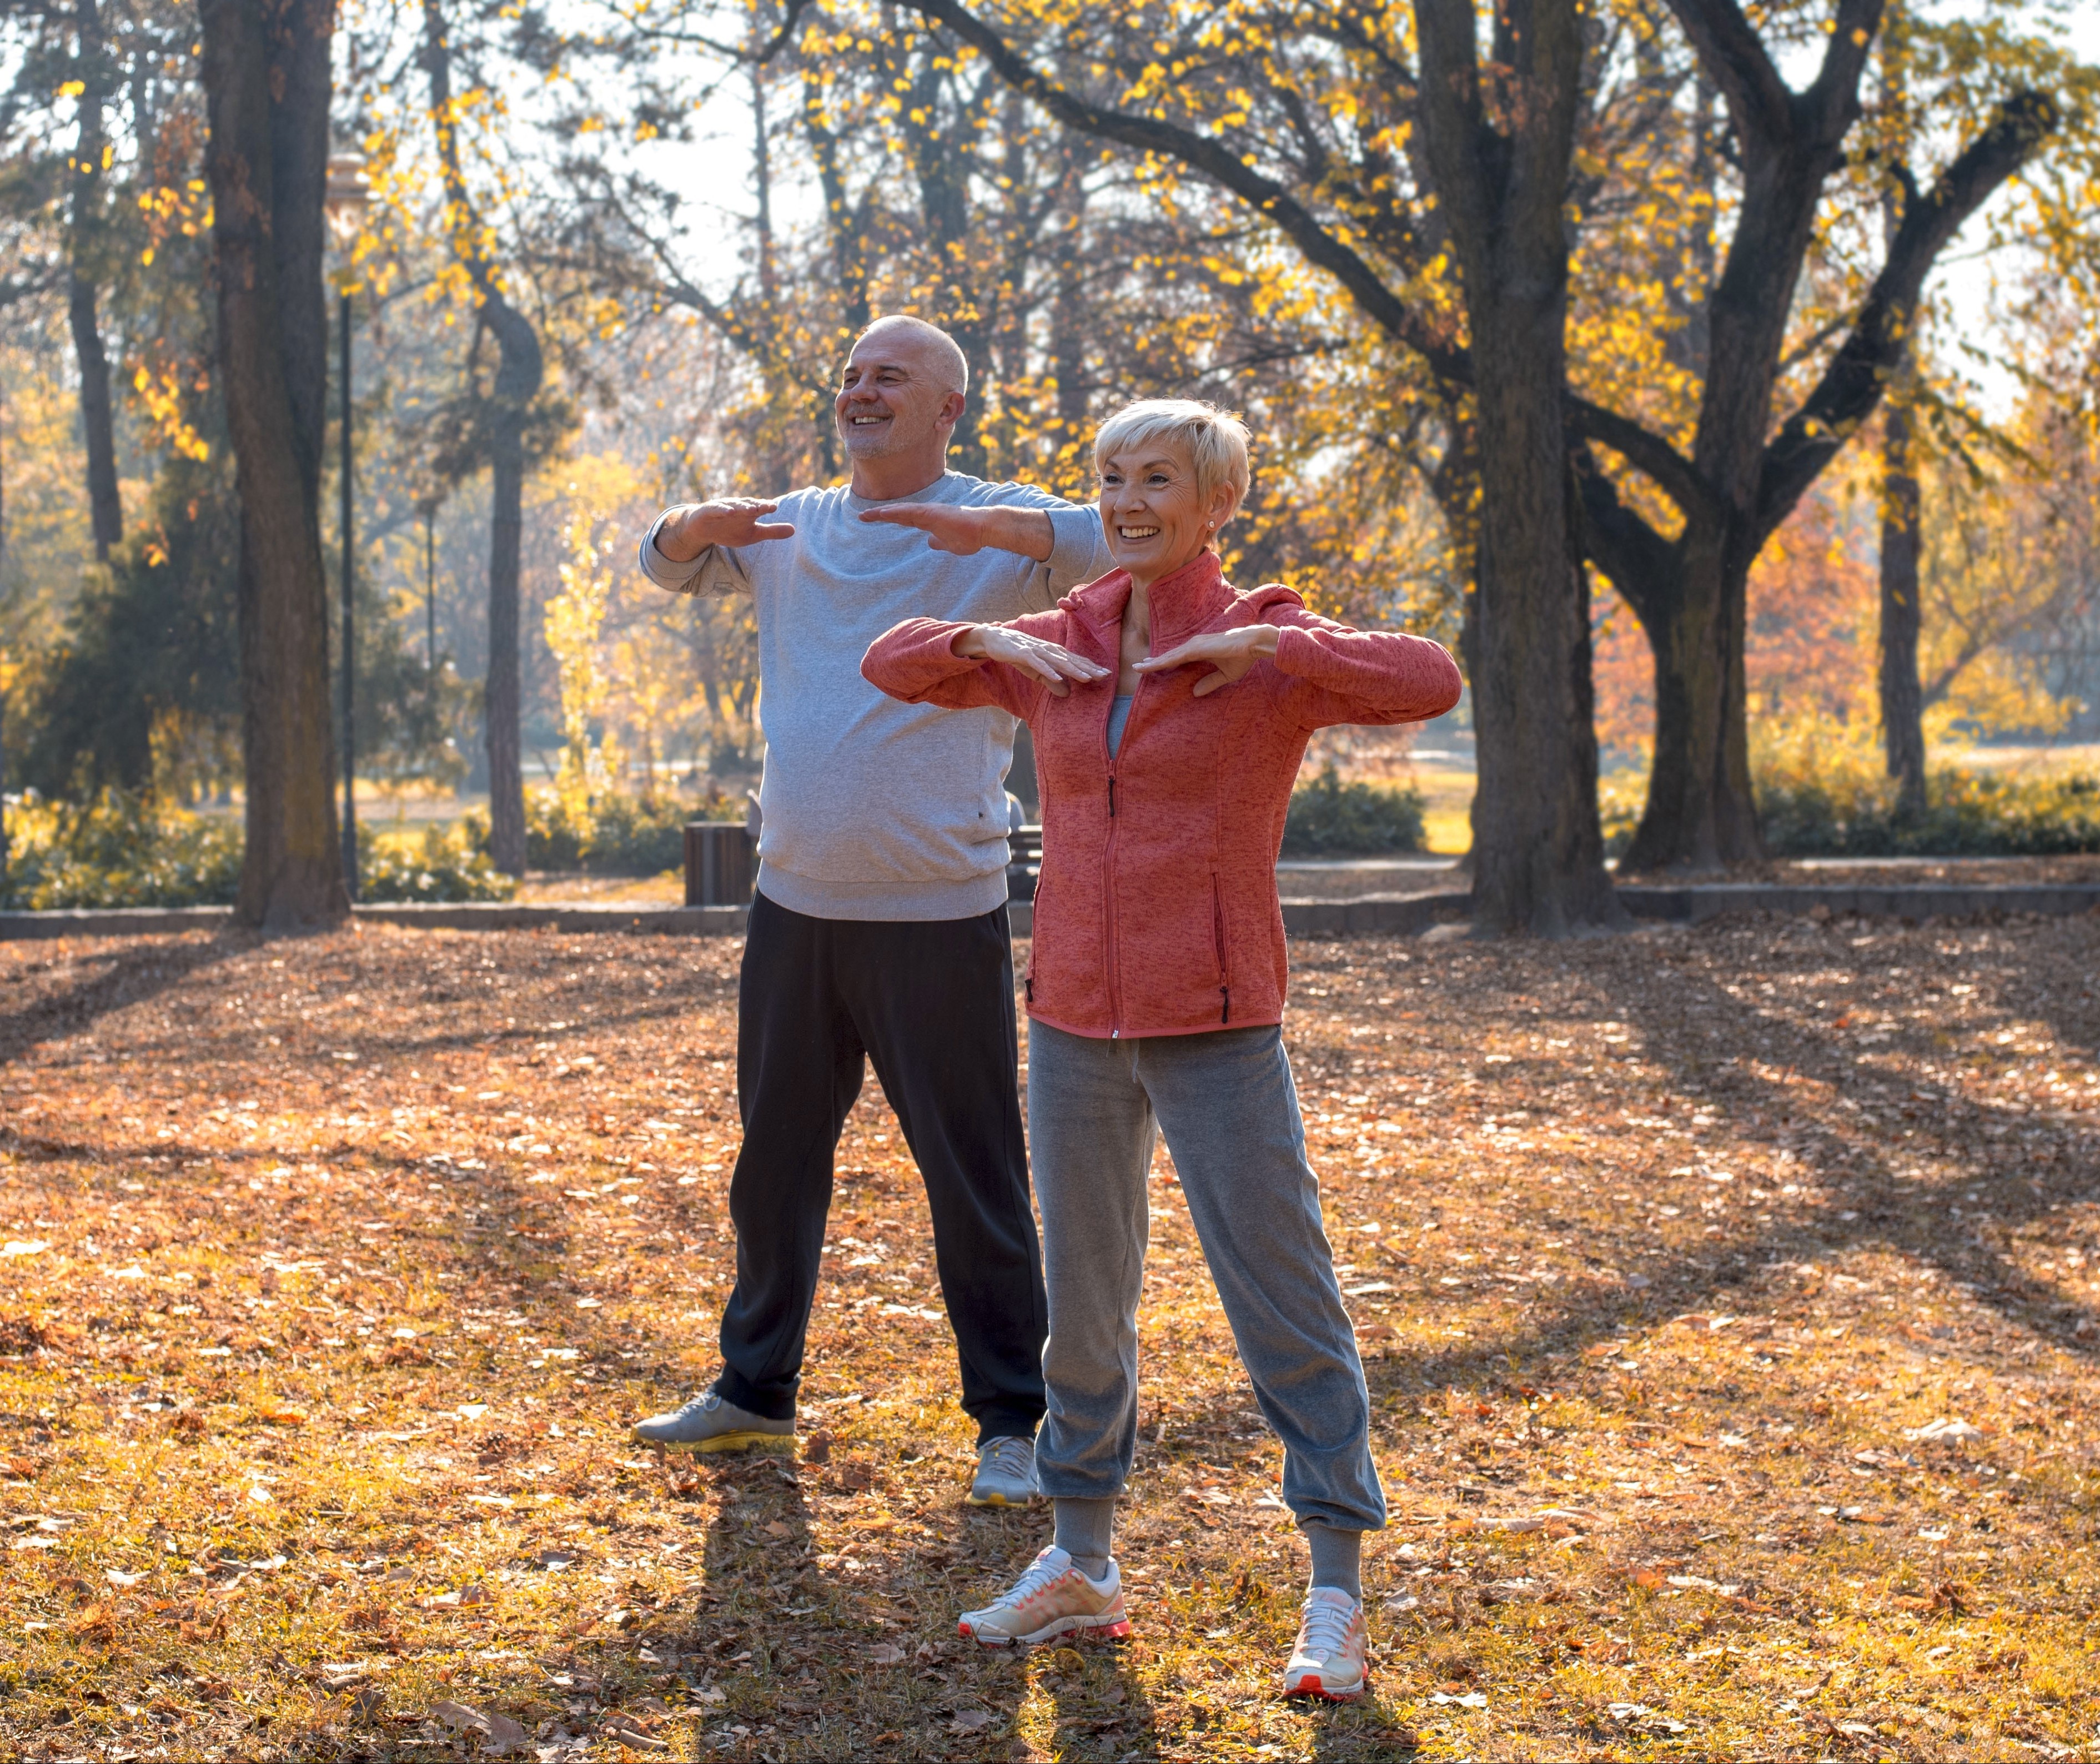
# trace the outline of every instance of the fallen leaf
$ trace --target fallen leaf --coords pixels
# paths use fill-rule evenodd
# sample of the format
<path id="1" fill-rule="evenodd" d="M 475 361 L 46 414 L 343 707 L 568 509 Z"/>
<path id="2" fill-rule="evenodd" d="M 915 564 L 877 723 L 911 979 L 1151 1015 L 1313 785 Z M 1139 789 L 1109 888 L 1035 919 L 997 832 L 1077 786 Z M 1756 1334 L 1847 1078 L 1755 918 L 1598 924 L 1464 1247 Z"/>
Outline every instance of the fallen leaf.
<path id="1" fill-rule="evenodd" d="M 98 1601 L 86 1606 L 72 1618 L 66 1626 L 75 1637 L 105 1643 L 115 1637 L 115 1613 L 105 1604 Z"/>
<path id="2" fill-rule="evenodd" d="M 951 1731 L 960 1733 L 974 1733 L 989 1726 L 993 1719 L 992 1714 L 984 1710 L 973 1709 L 957 1712 L 951 1723 Z"/>
<path id="3" fill-rule="evenodd" d="M 900 1663 L 906 1657 L 903 1649 L 893 1644 L 884 1643 L 870 1649 L 867 1658 L 873 1663 L 882 1665 L 890 1665 Z"/>
<path id="4" fill-rule="evenodd" d="M 500 1713 L 488 1713 L 484 1715 L 483 1753 L 486 1755 L 503 1756 L 530 1750 L 530 1740 L 527 1730 L 515 1720 Z"/>
<path id="5" fill-rule="evenodd" d="M 1958 1418 L 1942 1417 L 1916 1430 L 1906 1430 L 1903 1437 L 1915 1441 L 1959 1443 L 1983 1438 L 1983 1430 Z"/>

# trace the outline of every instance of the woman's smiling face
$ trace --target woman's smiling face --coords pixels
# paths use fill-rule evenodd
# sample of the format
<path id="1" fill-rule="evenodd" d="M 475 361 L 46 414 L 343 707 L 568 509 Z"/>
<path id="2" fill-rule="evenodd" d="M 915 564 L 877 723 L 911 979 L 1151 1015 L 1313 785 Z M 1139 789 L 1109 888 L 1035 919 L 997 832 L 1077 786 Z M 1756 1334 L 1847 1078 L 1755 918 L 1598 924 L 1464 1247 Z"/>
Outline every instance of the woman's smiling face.
<path id="1" fill-rule="evenodd" d="M 1208 497 L 1199 496 L 1193 465 L 1185 446 L 1175 439 L 1160 436 L 1114 453 L 1100 461 L 1100 511 L 1110 554 L 1138 582 L 1146 585 L 1193 560 L 1231 515 L 1235 499 L 1229 485 L 1215 486 Z"/>

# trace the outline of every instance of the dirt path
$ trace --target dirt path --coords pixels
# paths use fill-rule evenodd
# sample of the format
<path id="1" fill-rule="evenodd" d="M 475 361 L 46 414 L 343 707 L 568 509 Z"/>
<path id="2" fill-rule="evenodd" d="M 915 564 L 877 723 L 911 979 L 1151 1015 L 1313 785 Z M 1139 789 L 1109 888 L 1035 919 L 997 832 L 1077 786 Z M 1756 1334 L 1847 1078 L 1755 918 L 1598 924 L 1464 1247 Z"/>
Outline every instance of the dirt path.
<path id="1" fill-rule="evenodd" d="M 1349 1709 L 1286 1707 L 1270 1687 L 1293 1625 L 1301 1554 L 1273 1495 L 1280 1455 L 1252 1409 L 1165 1160 L 1157 1175 L 1139 1469 L 1119 1543 L 1138 1627 L 1131 1643 L 1002 1660 L 959 1645 L 952 1620 L 1033 1555 L 1048 1518 L 967 1510 L 968 1443 L 916 1180 L 872 1084 L 848 1127 L 807 1383 L 805 1457 L 664 1466 L 626 1443 L 623 1423 L 701 1383 L 734 1261 L 721 1194 L 734 1153 L 734 944 L 703 940 L 390 932 L 265 946 L 232 940 L 0 946 L 0 1446 L 8 1552 L 0 1581 L 0 1753 L 46 1758 L 432 1757 L 465 1722 L 542 1757 L 636 1757 L 1168 1758 L 2086 1757 L 2095 1738 L 2095 1355 L 2100 1355 L 2100 920 L 1953 929 L 1749 921 L 1555 947 L 1346 940 L 1299 945 L 1290 1035 L 1330 1228 L 1365 1353 L 1394 1523 L 1368 1553 L 1377 1697 Z"/>

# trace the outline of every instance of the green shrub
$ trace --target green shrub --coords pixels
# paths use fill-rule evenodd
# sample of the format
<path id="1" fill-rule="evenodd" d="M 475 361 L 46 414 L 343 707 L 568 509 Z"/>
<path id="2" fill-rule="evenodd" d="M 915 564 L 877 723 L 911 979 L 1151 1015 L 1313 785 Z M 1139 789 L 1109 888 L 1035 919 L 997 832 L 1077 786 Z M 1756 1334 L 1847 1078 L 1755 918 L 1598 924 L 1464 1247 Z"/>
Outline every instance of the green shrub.
<path id="1" fill-rule="evenodd" d="M 1924 812 L 1902 814 L 1873 730 L 1826 717 L 1803 717 L 1753 726 L 1752 772 L 1766 849 L 1775 857 L 2020 857 L 2100 852 L 2100 777 L 2061 771 L 2036 775 L 1969 766 L 1944 765 L 1929 772 Z M 1625 773 L 1606 779 L 1599 788 L 1599 805 L 1608 853 L 1616 855 L 1629 844 L 1642 809 L 1646 780 Z"/>
<path id="2" fill-rule="evenodd" d="M 1920 814 L 1902 814 L 1873 730 L 1820 717 L 1780 720 L 1754 731 L 1753 772 L 1765 843 L 1774 855 L 1788 857 L 2030 856 L 2100 851 L 2100 779 L 2062 772 L 2021 774 L 1981 767 L 1943 766 L 1928 773 L 1926 808 Z"/>
<path id="3" fill-rule="evenodd" d="M 1646 778 L 1639 773 L 1618 772 L 1600 778 L 1599 791 L 1599 818 L 1606 857 L 1617 857 L 1630 845 L 1645 805 Z"/>
<path id="4" fill-rule="evenodd" d="M 245 841 L 239 818 L 199 816 L 141 795 L 112 790 L 82 805 L 46 803 L 33 794 L 8 802 L 9 867 L 0 884 L 0 905 L 11 910 L 165 907 L 232 904 L 236 897 Z M 360 839 L 360 899 L 374 902 L 499 900 L 510 897 L 516 884 L 496 871 L 464 833 L 432 827 L 419 835 L 368 828 Z"/>
<path id="5" fill-rule="evenodd" d="M 674 799 L 660 799 L 652 803 L 625 795 L 598 799 L 591 806 L 591 825 L 584 850 L 584 867 L 606 875 L 650 876 L 683 866 L 683 829 L 689 820 L 701 818 L 695 809 Z"/>
<path id="6" fill-rule="evenodd" d="M 0 904 L 15 911 L 232 904 L 237 888 L 244 844 L 238 821 L 202 817 L 157 802 L 144 794 L 110 788 L 79 805 L 46 802 L 32 792 L 7 802 L 8 864 L 0 886 Z"/>
<path id="7" fill-rule="evenodd" d="M 2023 777 L 1988 770 L 1944 768 L 1928 774 L 1925 810 L 1912 816 L 1899 813 L 1893 782 L 1838 774 L 1826 778 L 1785 779 L 1762 783 L 1758 793 L 1761 822 L 1768 849 L 1779 857 L 2032 856 L 2100 852 L 2100 777 L 2071 775 Z"/>
<path id="8" fill-rule="evenodd" d="M 1423 796 L 1417 787 L 1377 787 L 1361 783 L 1343 783 L 1333 763 L 1328 763 L 1313 782 L 1295 791 L 1290 799 L 1282 849 L 1284 856 L 1309 858 L 1418 853 L 1424 849 Z"/>
<path id="9" fill-rule="evenodd" d="M 673 796 L 645 799 L 624 794 L 603 794 L 581 808 L 552 786 L 535 786 L 526 790 L 527 867 L 532 871 L 577 871 L 609 875 L 652 876 L 683 865 L 683 828 L 695 819 L 744 819 L 743 802 L 718 793 L 695 802 Z M 465 818 L 479 850 L 487 852 L 489 837 L 487 810 L 476 808 Z"/>
<path id="10" fill-rule="evenodd" d="M 514 880 L 496 871 L 464 827 L 449 830 L 431 826 L 419 836 L 392 831 L 363 831 L 359 845 L 360 900 L 373 903 L 421 902 L 446 903 L 509 899 L 517 889 Z"/>

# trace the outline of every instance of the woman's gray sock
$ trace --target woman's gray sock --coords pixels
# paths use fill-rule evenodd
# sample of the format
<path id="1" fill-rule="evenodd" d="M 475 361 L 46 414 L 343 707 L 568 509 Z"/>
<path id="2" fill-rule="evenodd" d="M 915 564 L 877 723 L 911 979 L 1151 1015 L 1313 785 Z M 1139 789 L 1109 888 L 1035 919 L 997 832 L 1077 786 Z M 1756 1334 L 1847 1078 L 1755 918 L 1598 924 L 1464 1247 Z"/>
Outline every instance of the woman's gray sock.
<path id="1" fill-rule="evenodd" d="M 1112 1499 L 1059 1498 L 1053 1500 L 1054 1543 L 1070 1555 L 1075 1566 L 1091 1580 L 1099 1581 L 1105 1575 L 1112 1551 L 1115 1501 Z"/>
<path id="2" fill-rule="evenodd" d="M 1302 1527 L 1311 1553 L 1310 1587 L 1342 1590 L 1358 1603 L 1361 1603 L 1361 1532 L 1340 1529 L 1322 1524 L 1309 1524 Z"/>

